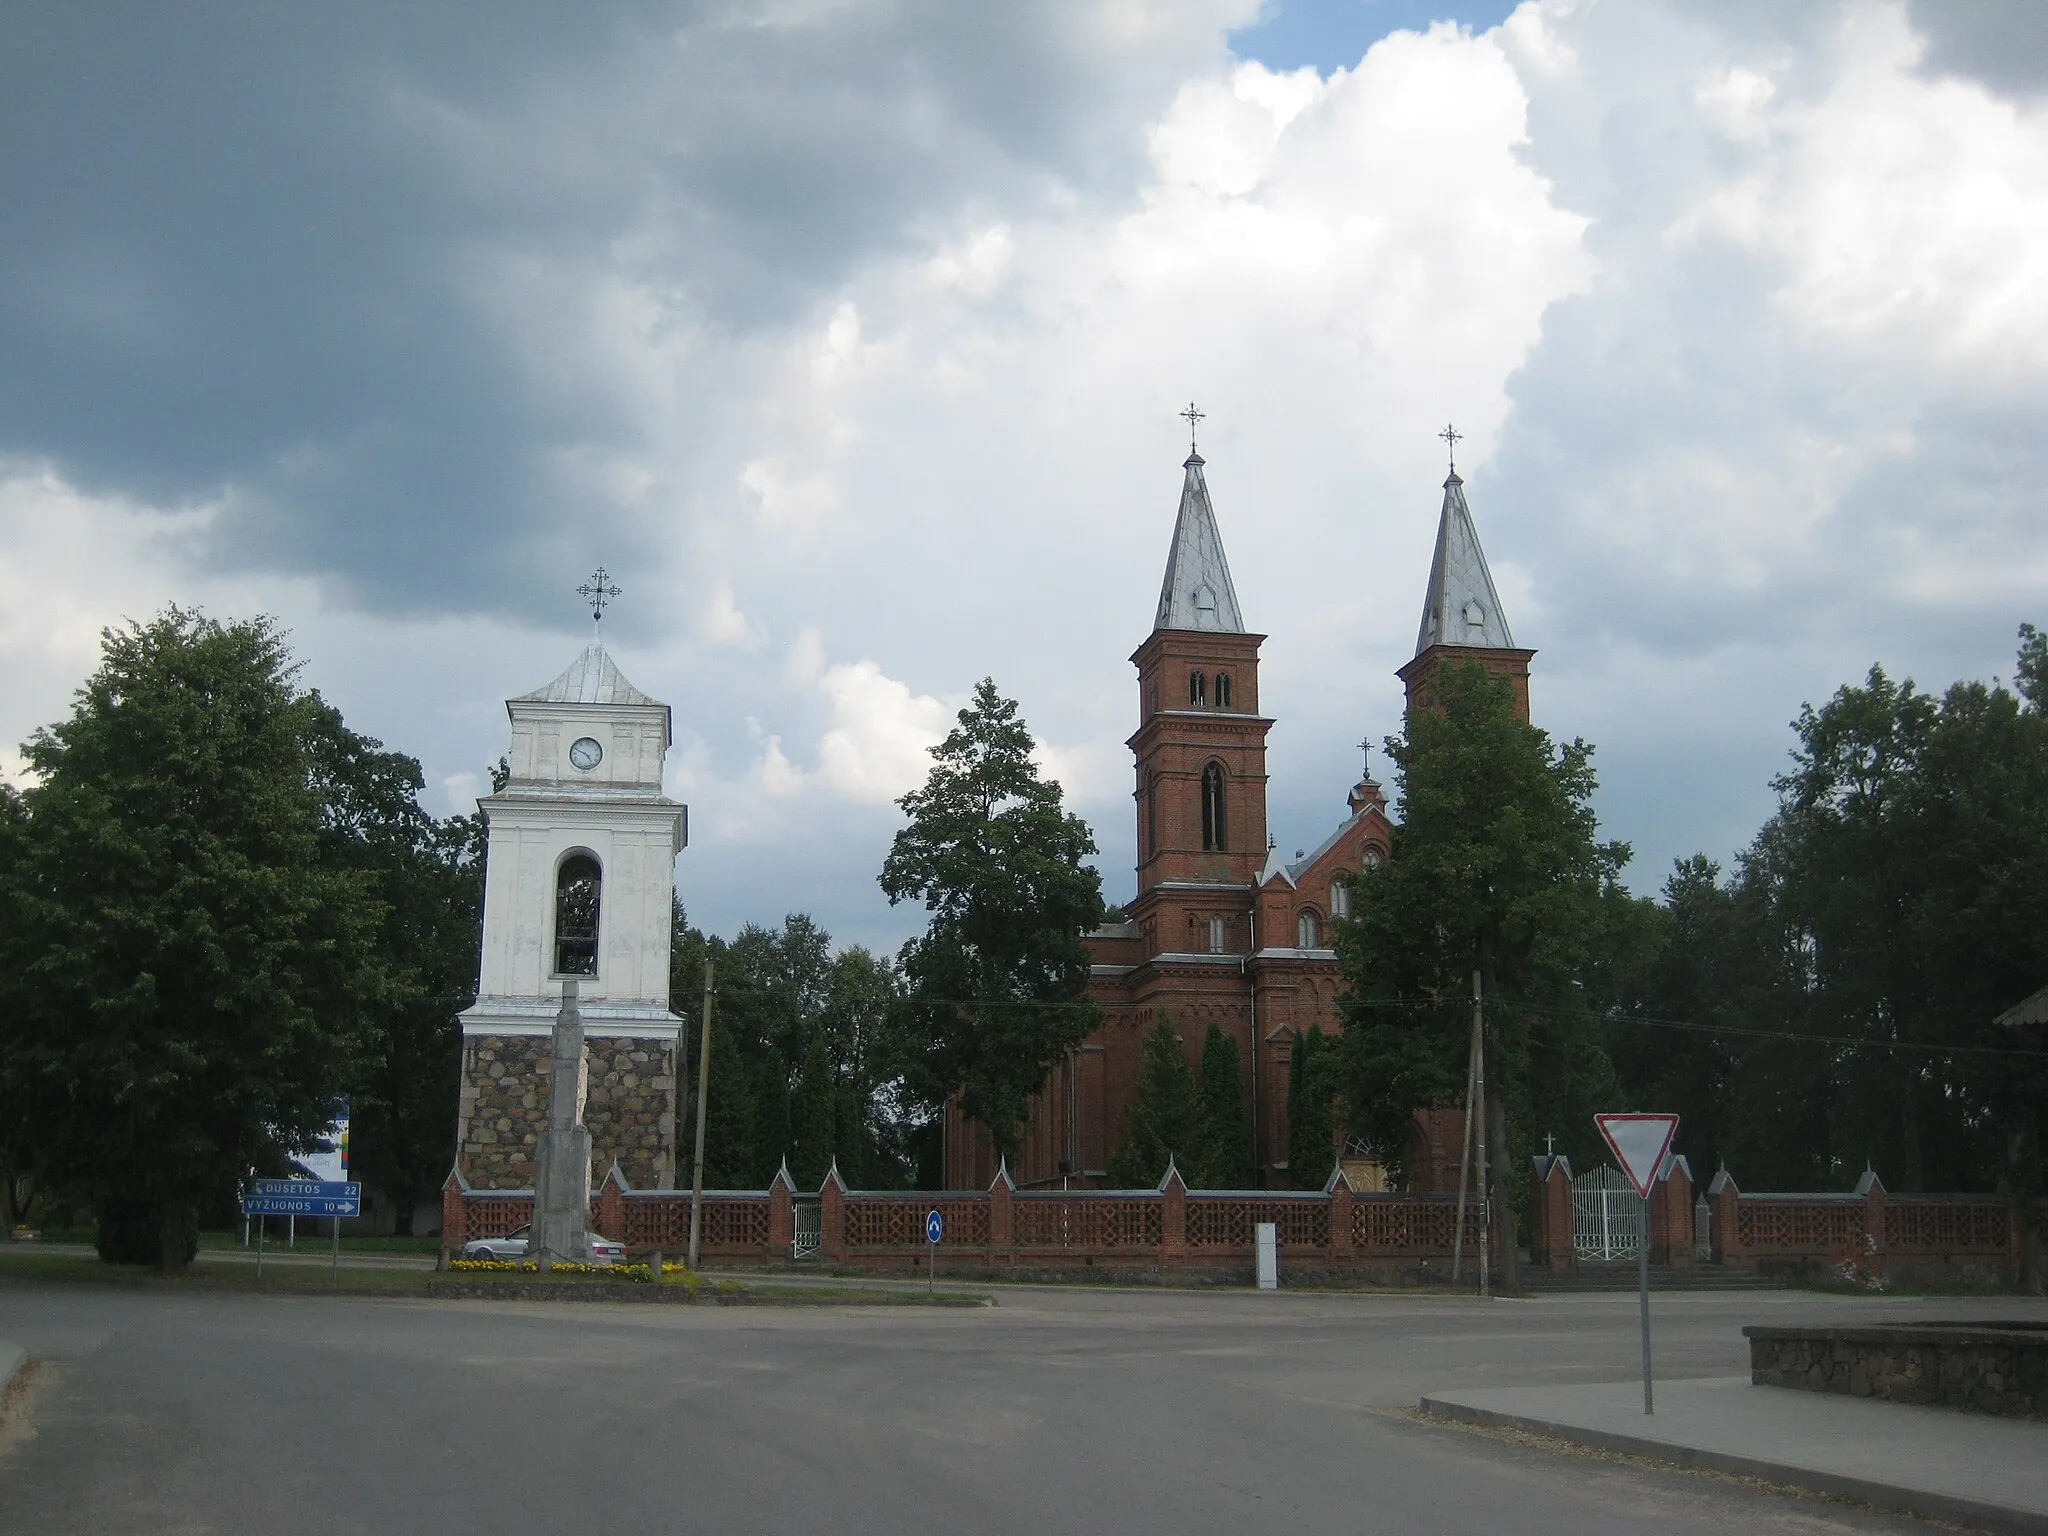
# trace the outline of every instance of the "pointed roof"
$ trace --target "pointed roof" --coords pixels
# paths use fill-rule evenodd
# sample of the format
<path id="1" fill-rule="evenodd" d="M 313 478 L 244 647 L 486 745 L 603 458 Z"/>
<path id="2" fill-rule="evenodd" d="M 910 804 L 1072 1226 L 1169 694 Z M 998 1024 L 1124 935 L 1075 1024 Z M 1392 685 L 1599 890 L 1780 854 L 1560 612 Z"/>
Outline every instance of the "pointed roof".
<path id="1" fill-rule="evenodd" d="M 622 674 L 599 640 L 594 639 L 565 671 L 547 685 L 517 697 L 516 702 L 539 702 L 658 706 L 659 702 L 632 685 Z"/>
<path id="2" fill-rule="evenodd" d="M 1511 650 L 1515 645 L 1496 592 L 1464 494 L 1462 479 L 1453 471 L 1444 483 L 1444 499 L 1416 648 L 1417 656 L 1435 644 Z"/>
<path id="3" fill-rule="evenodd" d="M 1184 486 L 1155 620 L 1155 629 L 1200 630 L 1242 633 L 1244 628 L 1203 474 L 1204 459 L 1192 452 L 1186 461 Z"/>

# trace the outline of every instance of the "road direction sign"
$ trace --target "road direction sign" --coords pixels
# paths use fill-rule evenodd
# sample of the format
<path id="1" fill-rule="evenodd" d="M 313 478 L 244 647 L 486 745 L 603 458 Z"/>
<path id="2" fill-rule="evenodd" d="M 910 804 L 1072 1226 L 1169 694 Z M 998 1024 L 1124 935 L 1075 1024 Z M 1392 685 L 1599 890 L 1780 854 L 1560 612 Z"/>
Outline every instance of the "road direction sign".
<path id="1" fill-rule="evenodd" d="M 253 1180 L 242 1200 L 242 1208 L 245 1215 L 273 1215 L 351 1217 L 360 1216 L 362 1185 L 358 1182 L 322 1181 L 297 1179 L 275 1180 Z"/>
<path id="2" fill-rule="evenodd" d="M 1638 1195 L 1647 1200 L 1670 1150 L 1679 1121 L 1677 1115 L 1626 1113 L 1596 1115 L 1596 1124 Z"/>
<path id="3" fill-rule="evenodd" d="M 925 1232 L 928 1243 L 935 1245 L 941 1243 L 943 1236 L 943 1219 L 940 1211 L 933 1209 L 928 1213 L 925 1225 Z"/>

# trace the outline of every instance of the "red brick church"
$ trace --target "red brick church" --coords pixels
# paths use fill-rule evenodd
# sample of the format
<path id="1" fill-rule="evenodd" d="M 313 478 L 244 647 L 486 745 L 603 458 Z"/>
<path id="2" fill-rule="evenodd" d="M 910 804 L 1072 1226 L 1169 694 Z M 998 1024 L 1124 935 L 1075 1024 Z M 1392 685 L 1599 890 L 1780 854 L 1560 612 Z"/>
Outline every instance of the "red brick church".
<path id="1" fill-rule="evenodd" d="M 1191 450 L 1153 629 L 1130 658 L 1138 670 L 1139 726 L 1128 742 L 1136 760 L 1137 890 L 1122 919 L 1087 936 L 1093 959 L 1090 993 L 1106 1014 L 1102 1028 L 1054 1072 L 1036 1100 L 1015 1179 L 1020 1186 L 1101 1186 L 1136 1091 L 1141 1040 L 1162 1008 L 1175 1024 L 1194 1070 L 1212 1020 L 1236 1040 L 1244 1069 L 1258 1186 L 1287 1186 L 1286 1090 L 1293 1040 L 1312 1026 L 1338 1032 L 1341 977 L 1329 925 L 1349 913 L 1351 875 L 1388 855 L 1390 830 L 1382 788 L 1369 777 L 1349 789 L 1346 815 L 1315 848 L 1288 862 L 1268 831 L 1266 737 L 1274 721 L 1260 712 L 1259 653 L 1264 637 L 1244 625 L 1198 453 Z M 1471 658 L 1512 679 L 1526 720 L 1529 651 L 1513 645 L 1455 468 L 1447 480 L 1415 654 L 1399 671 L 1411 707 L 1427 697 L 1431 676 L 1449 660 Z M 947 1115 L 946 1174 L 949 1188 L 986 1187 L 996 1170 L 986 1132 L 953 1110 Z M 1413 1181 L 1418 1188 L 1456 1187 L 1458 1116 L 1419 1117 Z"/>

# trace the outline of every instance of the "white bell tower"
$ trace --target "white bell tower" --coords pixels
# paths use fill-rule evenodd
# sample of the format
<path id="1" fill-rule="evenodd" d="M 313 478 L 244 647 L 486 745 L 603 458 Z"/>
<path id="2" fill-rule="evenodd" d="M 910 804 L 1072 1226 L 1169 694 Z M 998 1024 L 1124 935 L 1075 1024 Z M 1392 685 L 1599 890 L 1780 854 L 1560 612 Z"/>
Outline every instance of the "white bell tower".
<path id="1" fill-rule="evenodd" d="M 530 1188 L 537 1142 L 548 1115 L 550 1036 L 566 979 L 575 980 L 585 1033 L 585 1123 L 591 1132 L 593 1184 L 616 1159 L 635 1188 L 668 1186 L 675 1175 L 676 1082 L 681 1020 L 668 1009 L 674 860 L 687 842 L 687 807 L 663 796 L 660 773 L 672 736 L 670 709 L 628 682 L 596 639 L 551 684 L 506 701 L 511 723 L 510 780 L 478 804 L 489 828 L 478 997 L 461 1016 L 464 1041 L 457 1163 L 475 1188 Z"/>

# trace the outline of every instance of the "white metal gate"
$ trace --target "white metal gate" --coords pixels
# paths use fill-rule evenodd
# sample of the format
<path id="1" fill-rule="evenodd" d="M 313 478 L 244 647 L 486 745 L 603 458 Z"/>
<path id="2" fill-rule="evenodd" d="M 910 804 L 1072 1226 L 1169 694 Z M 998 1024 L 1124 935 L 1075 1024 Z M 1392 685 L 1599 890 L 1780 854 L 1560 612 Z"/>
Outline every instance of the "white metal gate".
<path id="1" fill-rule="evenodd" d="M 1602 1165 L 1572 1180 L 1574 1250 L 1579 1259 L 1589 1261 L 1636 1259 L 1647 1242 L 1647 1203 L 1640 1198 L 1621 1171 Z"/>
<path id="2" fill-rule="evenodd" d="M 821 1226 L 820 1203 L 817 1199 L 797 1199 L 792 1202 L 792 1257 L 798 1259 L 813 1257 L 818 1253 L 821 1243 Z"/>

